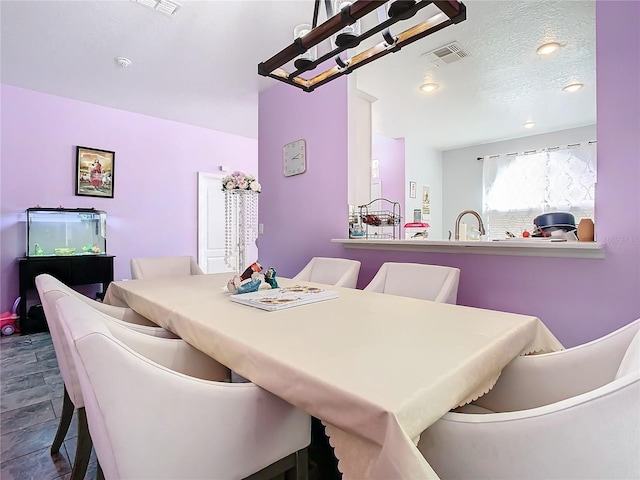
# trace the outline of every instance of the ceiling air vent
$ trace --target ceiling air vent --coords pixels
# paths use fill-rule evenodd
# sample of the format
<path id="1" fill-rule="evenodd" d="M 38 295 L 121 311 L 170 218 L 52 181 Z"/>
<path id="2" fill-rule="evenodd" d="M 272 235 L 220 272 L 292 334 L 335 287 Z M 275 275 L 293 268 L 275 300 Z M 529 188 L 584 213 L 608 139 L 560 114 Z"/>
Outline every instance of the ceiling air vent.
<path id="1" fill-rule="evenodd" d="M 146 6 L 160 13 L 170 16 L 175 14 L 179 10 L 182 5 L 174 1 L 168 0 L 130 0 L 136 3 Z"/>
<path id="2" fill-rule="evenodd" d="M 425 53 L 422 56 L 435 65 L 440 67 L 449 64 L 459 61 L 469 56 L 469 54 L 461 47 L 459 43 L 454 41 L 454 42 Z"/>

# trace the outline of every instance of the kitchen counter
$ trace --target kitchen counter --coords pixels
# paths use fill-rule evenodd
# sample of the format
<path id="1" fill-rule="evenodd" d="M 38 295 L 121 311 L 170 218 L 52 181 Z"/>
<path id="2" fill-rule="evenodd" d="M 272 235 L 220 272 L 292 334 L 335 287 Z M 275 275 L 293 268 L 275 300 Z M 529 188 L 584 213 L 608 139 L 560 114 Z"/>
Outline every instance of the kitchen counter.
<path id="1" fill-rule="evenodd" d="M 384 239 L 332 239 L 332 243 L 340 243 L 346 248 L 399 251 L 415 251 L 440 253 L 499 255 L 553 257 L 603 259 L 605 255 L 603 244 L 595 242 L 560 241 L 547 239 L 509 239 L 493 241 L 469 241 L 435 240 L 426 239 L 416 240 Z"/>

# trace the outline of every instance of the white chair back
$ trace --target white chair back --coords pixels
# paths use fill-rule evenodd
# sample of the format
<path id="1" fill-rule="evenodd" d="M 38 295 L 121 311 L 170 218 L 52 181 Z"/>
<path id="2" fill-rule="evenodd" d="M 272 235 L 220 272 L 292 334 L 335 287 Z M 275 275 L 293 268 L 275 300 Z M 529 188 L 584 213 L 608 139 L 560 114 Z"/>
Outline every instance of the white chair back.
<path id="1" fill-rule="evenodd" d="M 56 303 L 62 326 L 76 364 L 93 442 L 105 478 L 245 478 L 280 459 L 305 448 L 310 440 L 309 415 L 250 383 L 235 384 L 190 376 L 176 368 L 173 358 L 168 356 L 165 365 L 145 356 L 151 351 L 131 340 L 137 332 L 114 329 L 101 321 L 100 314 L 73 298 L 63 298 Z M 186 344 L 180 340 L 160 339 L 138 335 L 137 342 L 168 342 Z"/>
<path id="2" fill-rule="evenodd" d="M 374 277 L 363 290 L 415 298 L 443 303 L 456 304 L 460 272 L 459 268 L 422 264 L 385 262 L 380 268 Z"/>
<path id="3" fill-rule="evenodd" d="M 631 342 L 620 364 L 620 366 L 616 374 L 615 379 L 617 379 L 630 374 L 640 372 L 640 331 L 638 331 Z"/>
<path id="4" fill-rule="evenodd" d="M 101 411 L 100 404 L 91 385 L 86 369 L 77 351 L 75 340 L 94 334 L 111 337 L 109 330 L 102 322 L 90 321 L 85 321 L 88 316 L 87 311 L 82 309 L 80 304 L 75 303 L 71 297 L 60 299 L 56 306 L 60 320 L 60 326 L 70 350 L 83 394 L 89 427 L 91 434 L 93 445 L 106 478 L 122 478 L 118 470 L 105 420 L 99 418 L 106 413 Z M 104 358 L 103 363 L 119 362 L 109 351 Z M 122 390 L 116 386 L 111 393 L 114 398 L 122 396 Z M 95 350 L 95 355 L 106 355 L 103 350 Z M 115 376 L 120 371 L 119 367 L 114 373 Z M 109 412 L 114 418 L 118 416 Z M 136 448 L 132 444 L 129 448 Z"/>
<path id="5" fill-rule="evenodd" d="M 517 357 L 505 368 L 493 389 L 474 403 L 477 408 L 466 408 L 448 413 L 421 434 L 418 447 L 440 478 L 507 479 L 621 479 L 640 478 L 640 362 L 640 318 L 603 337 L 581 345 L 552 353 Z M 464 452 L 462 461 L 451 452 Z"/>
<path id="6" fill-rule="evenodd" d="M 326 257 L 313 257 L 311 260 L 293 279 L 349 288 L 356 288 L 361 262 L 356 260 Z"/>
<path id="7" fill-rule="evenodd" d="M 61 375 L 69 397 L 76 408 L 80 408 L 84 407 L 84 402 L 78 377 L 70 348 L 64 335 L 57 311 L 55 307 L 57 301 L 61 298 L 72 296 L 82 296 L 77 292 L 71 293 L 66 290 L 73 290 L 67 287 L 49 274 L 41 274 L 36 277 L 35 282 L 36 286 L 42 305 L 54 348 L 55 353 Z"/>
<path id="8" fill-rule="evenodd" d="M 76 408 L 81 408 L 84 404 L 72 356 L 61 329 L 59 316 L 55 306 L 59 299 L 65 297 L 73 297 L 105 315 L 107 319 L 116 323 L 121 322 L 123 328 L 130 328 L 147 335 L 169 338 L 178 338 L 173 334 L 165 330 L 129 308 L 125 308 L 107 305 L 89 298 L 74 290 L 49 274 L 41 274 L 36 277 L 35 283 L 43 308 L 54 346 L 54 350 L 58 363 L 60 372 L 70 398 Z"/>
<path id="9" fill-rule="evenodd" d="M 157 278 L 177 277 L 204 274 L 192 256 L 171 256 L 168 257 L 133 258 L 130 263 L 132 279 Z"/>
<path id="10" fill-rule="evenodd" d="M 59 425 L 51 447 L 51 454 L 58 452 L 67 434 L 75 410 L 77 419 L 77 443 L 71 478 L 83 478 L 91 455 L 92 441 L 86 419 L 85 402 L 75 360 L 70 346 L 64 334 L 56 305 L 59 300 L 69 298 L 99 315 L 104 322 L 115 328 L 128 332 L 135 331 L 140 336 L 150 338 L 160 337 L 176 339 L 175 335 L 154 324 L 130 309 L 107 305 L 93 300 L 79 293 L 48 274 L 41 274 L 36 277 L 35 282 L 43 307 L 50 332 L 60 372 L 65 385 Z"/>
<path id="11" fill-rule="evenodd" d="M 504 368 L 497 382 L 491 390 L 475 402 L 492 410 L 501 412 L 534 408 L 567 399 L 599 388 L 609 383 L 616 378 L 616 372 L 619 372 L 626 352 L 630 351 L 632 341 L 640 331 L 640 318 L 602 337 L 564 350 L 541 354 L 521 356 L 517 357 Z"/>

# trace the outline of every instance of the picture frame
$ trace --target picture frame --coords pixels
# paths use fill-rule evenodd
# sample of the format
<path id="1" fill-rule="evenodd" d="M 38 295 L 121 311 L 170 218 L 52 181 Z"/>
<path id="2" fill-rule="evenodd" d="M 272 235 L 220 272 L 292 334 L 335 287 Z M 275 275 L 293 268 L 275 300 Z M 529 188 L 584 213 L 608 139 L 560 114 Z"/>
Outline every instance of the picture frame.
<path id="1" fill-rule="evenodd" d="M 412 198 L 416 198 L 417 190 L 417 182 L 411 181 L 409 183 L 409 197 Z"/>
<path id="2" fill-rule="evenodd" d="M 109 198 L 114 198 L 114 176 L 115 152 L 106 150 L 80 146 L 76 146 L 75 190 L 75 196 L 85 196 Z"/>

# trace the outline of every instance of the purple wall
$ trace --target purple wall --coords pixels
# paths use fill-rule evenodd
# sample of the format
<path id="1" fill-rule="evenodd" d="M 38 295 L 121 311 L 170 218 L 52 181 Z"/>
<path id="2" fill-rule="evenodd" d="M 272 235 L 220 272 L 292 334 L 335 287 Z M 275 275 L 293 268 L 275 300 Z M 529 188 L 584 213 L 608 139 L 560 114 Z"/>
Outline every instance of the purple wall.
<path id="1" fill-rule="evenodd" d="M 217 173 L 219 164 L 257 174 L 257 140 L 26 90 L 3 84 L 1 90 L 2 112 L 1 185 L 1 311 L 9 310 L 18 294 L 17 257 L 25 255 L 25 224 L 20 222 L 26 208 L 38 205 L 52 207 L 93 207 L 107 211 L 107 252 L 115 256 L 115 279 L 130 278 L 129 262 L 132 257 L 164 255 L 197 255 L 197 171 Z M 74 196 L 75 149 L 76 145 L 115 151 L 114 199 Z"/>
<path id="2" fill-rule="evenodd" d="M 403 224 L 412 220 L 412 213 L 408 214 L 405 210 L 405 138 L 396 139 L 377 134 L 373 134 L 372 139 L 372 157 L 379 158 L 380 164 L 380 177 L 382 180 L 381 191 L 383 197 L 400 203 L 400 209 L 403 219 Z M 403 234 L 403 229 L 401 229 L 401 237 Z"/>
<path id="3" fill-rule="evenodd" d="M 284 276 L 295 274 L 309 257 L 316 255 L 332 255 L 358 259 L 363 262 L 358 287 L 366 286 L 383 261 L 431 263 L 461 267 L 459 300 L 461 304 L 538 316 L 566 346 L 576 345 L 603 335 L 640 317 L 640 158 L 640 32 L 637 27 L 640 16 L 640 2 L 598 1 L 596 6 L 598 115 L 598 172 L 596 221 L 598 241 L 605 243 L 606 257 L 602 260 L 415 253 L 353 250 L 338 248 L 328 242 L 332 238 L 346 238 L 343 209 L 346 204 L 346 184 L 342 178 L 346 170 L 346 126 L 342 127 L 341 115 L 345 117 L 346 93 L 328 85 L 311 94 L 298 93 L 296 89 L 286 86 L 271 89 L 260 96 L 259 151 L 261 177 L 269 190 L 275 182 L 278 192 L 260 205 L 261 219 L 270 219 L 260 244 L 261 254 L 268 251 L 270 260 Z M 310 138 L 311 170 L 297 179 L 283 179 L 279 162 L 281 145 L 297 138 Z M 324 171 L 316 172 L 313 165 L 320 162 Z"/>
<path id="4" fill-rule="evenodd" d="M 293 276 L 314 256 L 341 256 L 343 248 L 329 242 L 333 238 L 343 238 L 348 235 L 347 176 L 347 78 L 341 78 L 321 87 L 310 94 L 285 84 L 277 84 L 261 94 L 259 100 L 259 178 L 263 186 L 259 206 L 259 223 L 264 224 L 264 232 L 258 239 L 260 260 L 264 267 L 273 266 L 281 276 Z M 307 148 L 307 172 L 291 177 L 283 177 L 282 150 L 284 145 L 299 139 L 305 139 Z"/>

